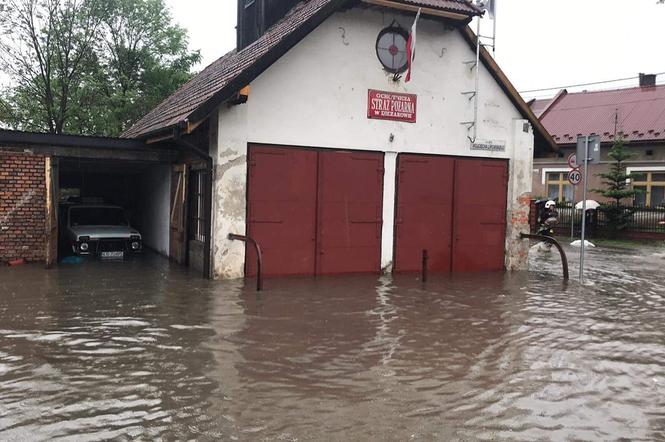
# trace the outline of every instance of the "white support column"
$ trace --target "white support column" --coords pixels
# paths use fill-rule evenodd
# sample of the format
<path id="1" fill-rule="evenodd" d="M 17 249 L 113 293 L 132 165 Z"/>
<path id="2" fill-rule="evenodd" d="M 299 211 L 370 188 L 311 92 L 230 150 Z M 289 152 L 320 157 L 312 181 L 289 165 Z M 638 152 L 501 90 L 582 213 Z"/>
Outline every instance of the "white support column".
<path id="1" fill-rule="evenodd" d="M 383 223 L 382 234 L 381 265 L 382 269 L 387 272 L 391 272 L 393 263 L 394 239 L 395 206 L 396 190 L 396 176 L 397 156 L 397 152 L 386 152 L 384 158 L 384 174 L 383 197 Z"/>
<path id="2" fill-rule="evenodd" d="M 532 186 L 533 152 L 533 134 L 531 126 L 527 120 L 513 120 L 511 140 L 512 144 L 512 154 L 510 163 L 508 190 L 506 244 L 505 262 L 507 270 L 511 271 L 528 270 L 528 262 L 529 242 L 521 239 L 520 233 L 529 233 L 530 228 L 529 224 L 530 202 Z"/>
<path id="3" fill-rule="evenodd" d="M 227 236 L 231 233 L 242 235 L 246 234 L 246 211 L 248 158 L 247 121 L 248 105 L 230 107 L 219 110 L 219 124 L 216 147 L 213 151 L 214 165 L 213 210 L 213 232 L 212 255 L 213 274 L 215 279 L 227 279 L 240 278 L 244 276 L 245 253 L 245 246 L 243 242 L 229 240 Z"/>

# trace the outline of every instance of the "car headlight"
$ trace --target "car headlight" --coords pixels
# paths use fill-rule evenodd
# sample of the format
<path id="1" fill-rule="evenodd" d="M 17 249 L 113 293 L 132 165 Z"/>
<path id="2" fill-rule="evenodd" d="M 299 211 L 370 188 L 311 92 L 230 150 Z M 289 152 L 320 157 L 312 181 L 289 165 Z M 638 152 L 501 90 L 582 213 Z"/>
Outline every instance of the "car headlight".
<path id="1" fill-rule="evenodd" d="M 89 250 L 89 244 L 84 242 L 79 245 L 81 251 L 85 252 Z"/>
<path id="2" fill-rule="evenodd" d="M 133 251 L 139 250 L 141 246 L 139 242 L 137 241 L 135 241 L 131 243 L 131 247 Z"/>

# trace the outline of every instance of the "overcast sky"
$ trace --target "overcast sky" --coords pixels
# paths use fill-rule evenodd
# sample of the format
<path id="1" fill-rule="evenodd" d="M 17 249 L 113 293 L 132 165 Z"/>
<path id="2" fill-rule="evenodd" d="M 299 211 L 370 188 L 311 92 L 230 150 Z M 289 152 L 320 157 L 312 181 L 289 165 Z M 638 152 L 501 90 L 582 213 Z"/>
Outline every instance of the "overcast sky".
<path id="1" fill-rule="evenodd" d="M 497 60 L 519 91 L 557 86 L 634 77 L 640 72 L 655 73 L 665 72 L 665 54 L 662 47 L 665 42 L 665 5 L 657 5 L 655 0 L 498 0 L 497 43 Z M 236 0 L 166 0 L 172 9 L 175 20 L 189 30 L 191 49 L 201 49 L 203 60 L 199 70 L 233 48 L 235 44 Z M 637 84 L 633 81 L 586 87 L 571 90 L 609 88 Z M 526 95 L 550 96 L 557 91 L 545 91 Z M 489 20 L 485 21 L 490 32 L 491 28 Z M 665 74 L 658 81 L 665 83 Z"/>

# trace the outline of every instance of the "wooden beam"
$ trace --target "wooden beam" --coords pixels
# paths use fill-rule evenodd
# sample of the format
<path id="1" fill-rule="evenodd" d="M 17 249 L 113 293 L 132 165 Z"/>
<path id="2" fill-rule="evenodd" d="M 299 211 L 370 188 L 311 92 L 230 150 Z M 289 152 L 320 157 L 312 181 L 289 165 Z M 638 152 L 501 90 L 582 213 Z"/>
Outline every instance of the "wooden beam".
<path id="1" fill-rule="evenodd" d="M 172 140 L 174 137 L 173 133 L 168 135 L 165 135 L 160 137 L 150 138 L 146 140 L 146 144 L 149 145 L 158 143 L 163 141 Z"/>
<path id="2" fill-rule="evenodd" d="M 27 147 L 17 146 L 0 146 L 0 151 L 19 152 L 27 152 L 31 153 L 62 158 L 70 158 L 102 160 L 136 161 L 158 163 L 173 163 L 178 157 L 178 151 L 171 149 L 146 149 L 136 150 L 128 149 L 106 148 L 62 147 L 64 146 L 31 146 Z"/>
<path id="3" fill-rule="evenodd" d="M 367 4 L 391 8 L 408 12 L 417 13 L 420 8 L 422 14 L 440 17 L 457 21 L 464 22 L 468 21 L 472 18 L 467 15 L 439 10 L 425 7 L 420 7 L 413 5 L 404 4 L 389 0 L 361 0 Z"/>

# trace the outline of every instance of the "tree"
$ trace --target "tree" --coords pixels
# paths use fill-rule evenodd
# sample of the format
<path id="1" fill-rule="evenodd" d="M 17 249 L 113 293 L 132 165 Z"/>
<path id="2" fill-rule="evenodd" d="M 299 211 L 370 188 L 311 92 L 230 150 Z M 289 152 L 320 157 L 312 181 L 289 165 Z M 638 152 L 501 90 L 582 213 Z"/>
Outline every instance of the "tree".
<path id="1" fill-rule="evenodd" d="M 189 52 L 187 48 L 188 42 L 186 31 L 173 23 L 163 0 L 101 0 L 105 7 L 102 22 L 104 36 L 103 47 L 100 51 L 101 74 L 98 78 L 106 95 L 106 103 L 100 111 L 106 111 L 102 123 L 108 126 L 106 133 L 120 133 L 174 92 L 191 77 L 190 69 L 201 60 L 199 52 Z"/>
<path id="2" fill-rule="evenodd" d="M 4 123 L 30 130 L 46 130 L 52 133 L 62 133 L 71 110 L 70 105 L 80 91 L 81 82 L 92 61 L 94 40 L 100 21 L 91 4 L 83 0 L 1 0 L 0 9 L 3 19 L 0 23 L 0 68 L 15 84 L 4 101 L 10 105 L 10 120 Z"/>
<path id="3" fill-rule="evenodd" d="M 0 0 L 0 12 L 8 17 L 0 26 L 0 65 L 10 76 L 12 87 L 0 97 L 0 123 L 15 129 L 116 136 L 190 79 L 190 70 L 200 59 L 199 52 L 188 52 L 186 31 L 172 23 L 172 18 L 163 0 Z"/>
<path id="4" fill-rule="evenodd" d="M 604 204 L 601 208 L 606 217 L 609 234 L 614 237 L 621 231 L 628 227 L 633 214 L 633 207 L 626 207 L 622 205 L 622 201 L 629 198 L 633 198 L 637 192 L 631 189 L 629 183 L 631 175 L 626 172 L 626 168 L 624 162 L 634 156 L 625 147 L 623 139 L 619 137 L 615 139 L 612 147 L 608 155 L 610 159 L 614 160 L 608 172 L 595 175 L 602 178 L 604 189 L 593 189 L 592 191 L 614 201 L 608 204 Z"/>

